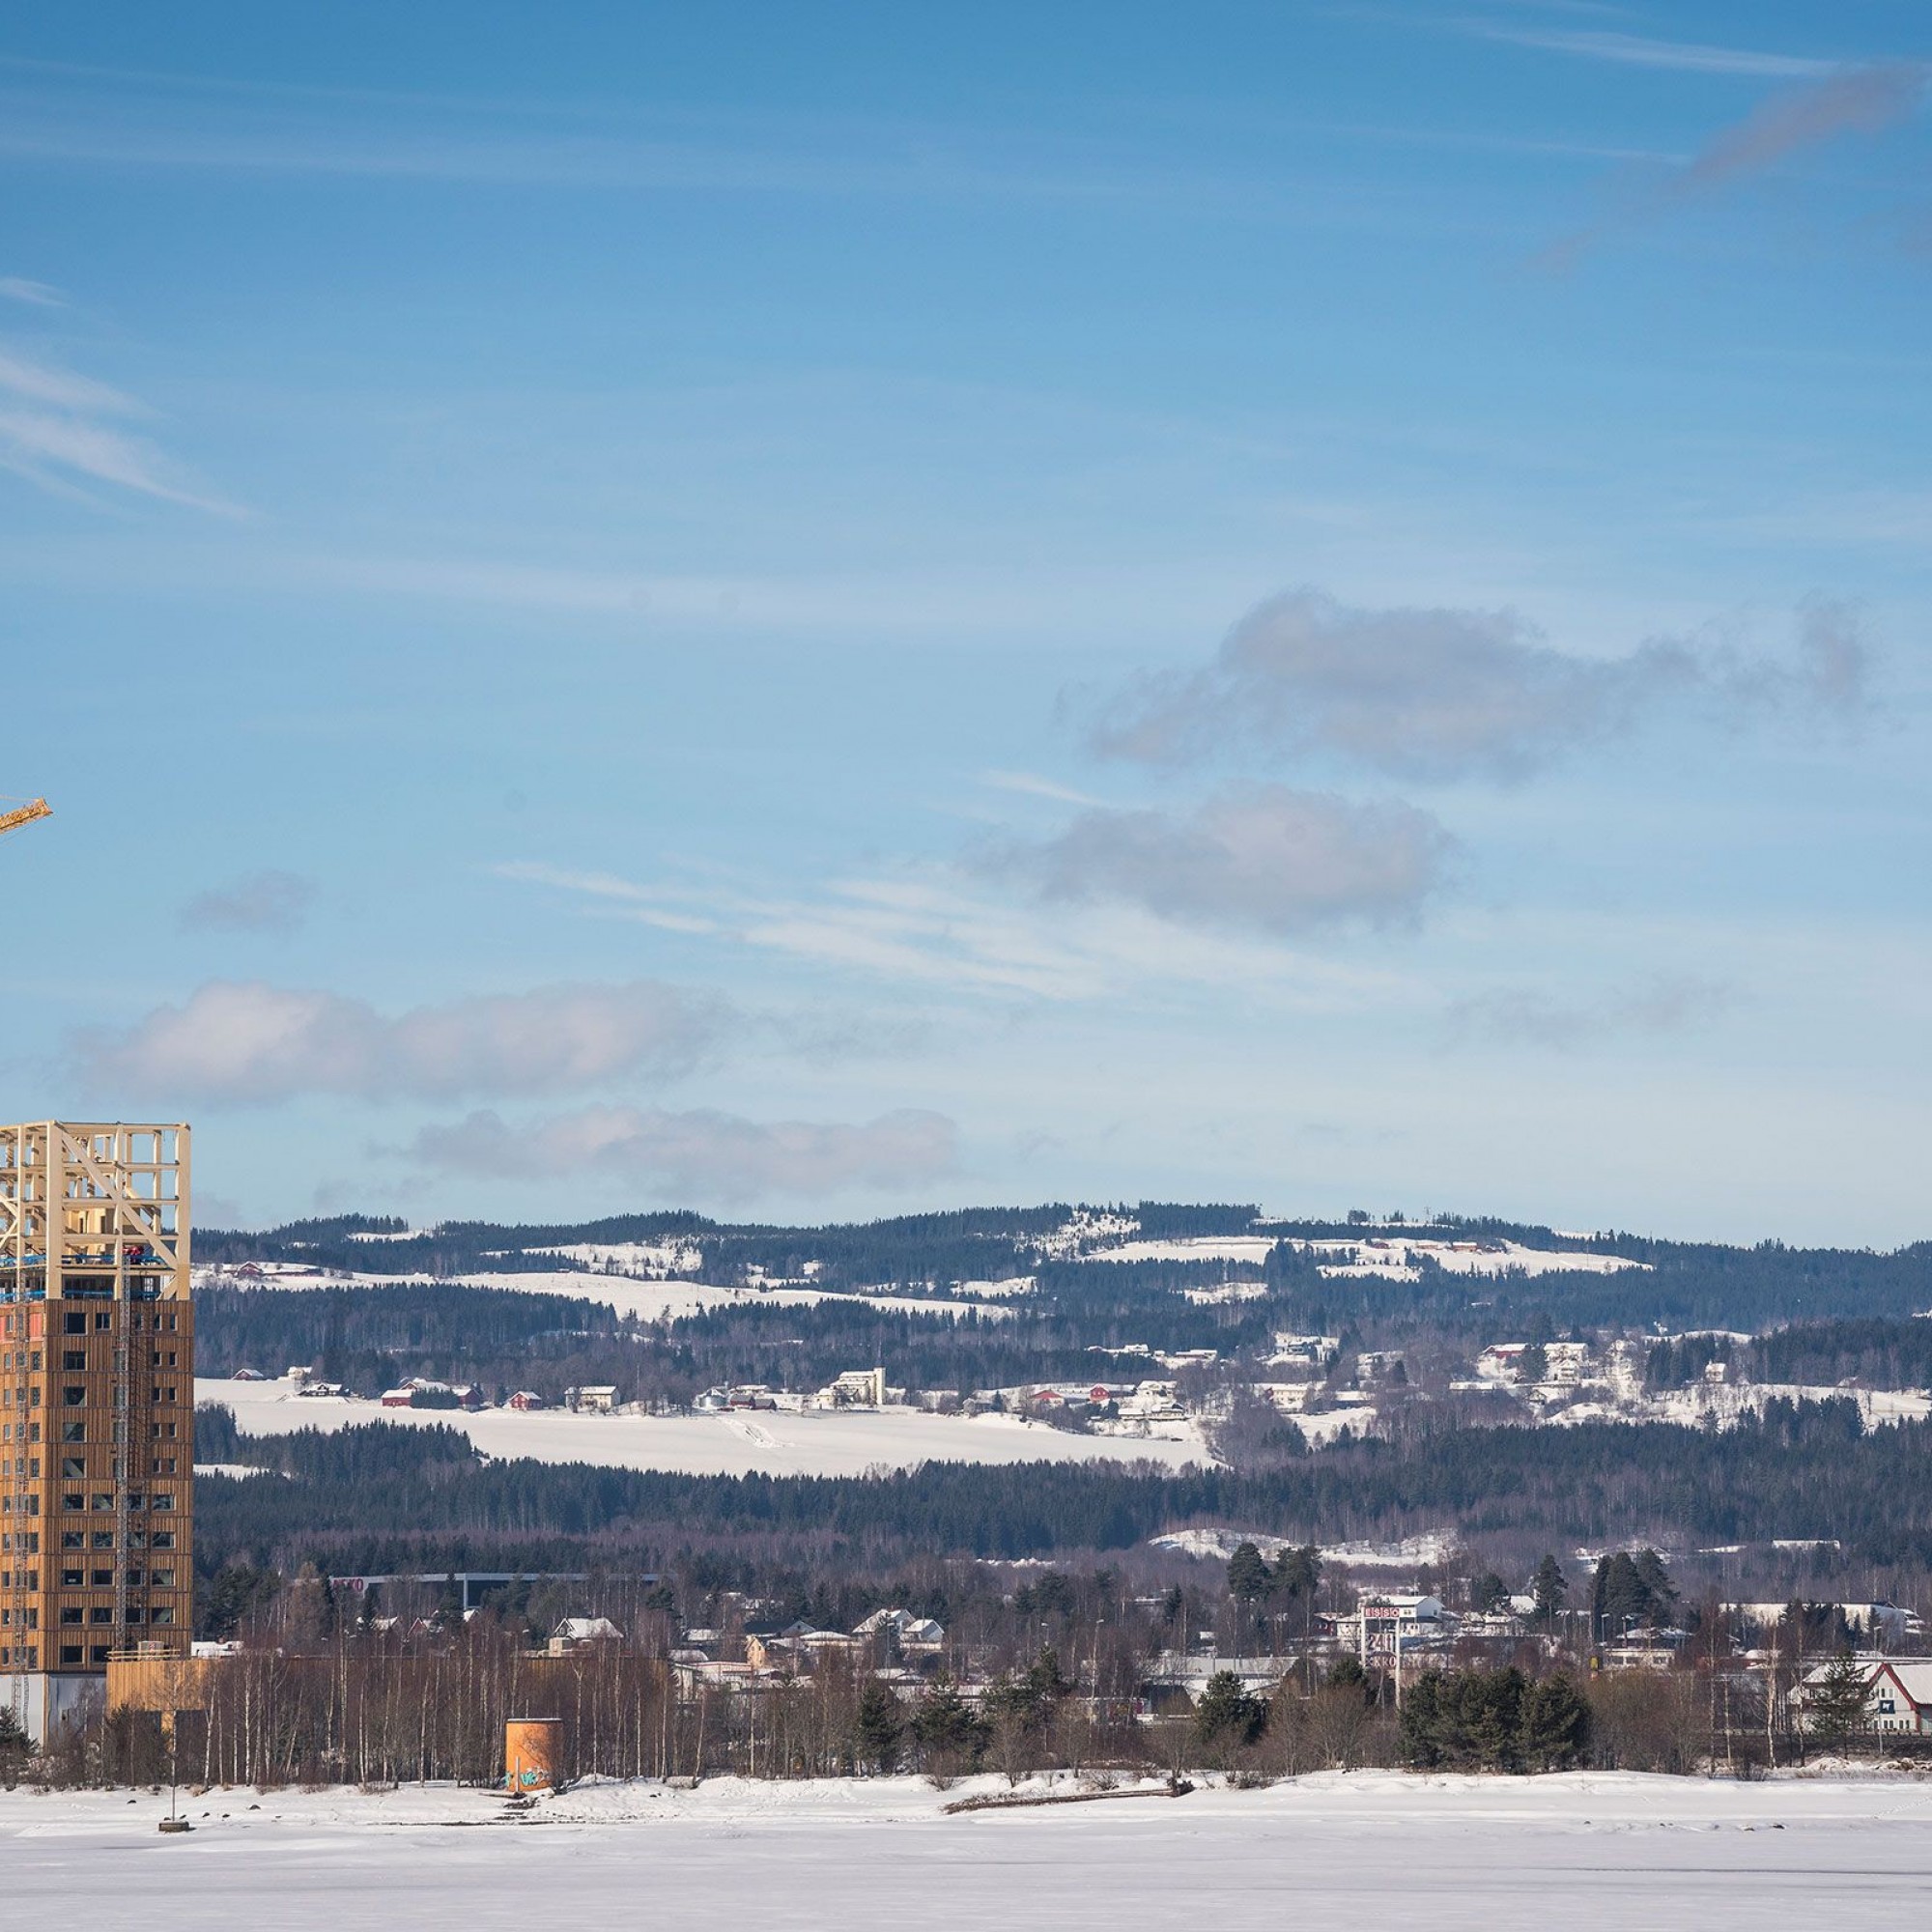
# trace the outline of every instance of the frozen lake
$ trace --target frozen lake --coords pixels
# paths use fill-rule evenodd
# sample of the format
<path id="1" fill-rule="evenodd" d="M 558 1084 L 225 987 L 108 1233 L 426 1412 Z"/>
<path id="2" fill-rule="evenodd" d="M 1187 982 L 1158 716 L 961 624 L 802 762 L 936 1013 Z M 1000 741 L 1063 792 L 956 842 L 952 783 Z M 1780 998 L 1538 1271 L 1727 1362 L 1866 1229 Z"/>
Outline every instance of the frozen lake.
<path id="1" fill-rule="evenodd" d="M 626 1784 L 570 1794 L 540 1808 L 536 1822 L 503 1820 L 488 1795 L 440 1789 L 382 1795 L 219 1792 L 186 1805 L 198 1827 L 188 1838 L 160 1838 L 153 1827 L 165 1800 L 0 1794 L 0 1885 L 14 1921 L 240 1932 L 333 1932 L 347 1923 L 500 1928 L 554 1924 L 879 1928 L 952 1925 L 1187 1928 L 1411 1926 L 1441 1932 L 1540 1932 L 1570 1925 L 1595 1932 L 1921 1926 L 1932 1901 L 1932 1779 L 1785 1780 L 1747 1785 L 1595 1775 L 1518 1780 L 1427 1779 L 1375 1773 L 1313 1777 L 1264 1791 L 942 1817 L 945 1796 L 911 1778 L 771 1787 L 716 1779 L 695 1794 Z"/>

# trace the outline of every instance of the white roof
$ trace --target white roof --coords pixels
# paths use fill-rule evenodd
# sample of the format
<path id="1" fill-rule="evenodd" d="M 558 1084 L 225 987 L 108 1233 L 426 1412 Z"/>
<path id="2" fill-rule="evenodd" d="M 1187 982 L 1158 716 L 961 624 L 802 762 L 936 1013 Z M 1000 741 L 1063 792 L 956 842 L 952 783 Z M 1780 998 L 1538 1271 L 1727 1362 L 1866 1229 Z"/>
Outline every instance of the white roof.
<path id="1" fill-rule="evenodd" d="M 621 1631 L 608 1618 L 567 1617 L 558 1622 L 554 1634 L 566 1640 L 580 1642 L 621 1636 Z"/>
<path id="2" fill-rule="evenodd" d="M 1889 1660 L 1889 1667 L 1914 1704 L 1920 1706 L 1932 1705 L 1932 1660 Z"/>

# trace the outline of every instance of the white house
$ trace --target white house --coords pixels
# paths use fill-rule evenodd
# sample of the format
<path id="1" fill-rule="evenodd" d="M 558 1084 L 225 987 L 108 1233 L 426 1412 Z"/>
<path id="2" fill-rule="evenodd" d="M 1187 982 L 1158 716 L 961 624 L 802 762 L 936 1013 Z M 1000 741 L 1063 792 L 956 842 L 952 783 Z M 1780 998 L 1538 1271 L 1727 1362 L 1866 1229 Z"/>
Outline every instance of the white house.
<path id="1" fill-rule="evenodd" d="M 1932 1661 L 1889 1659 L 1875 1671 L 1868 1692 L 1868 1717 L 1876 1729 L 1889 1731 L 1907 1731 L 1921 1735 L 1932 1734 Z"/>
<path id="2" fill-rule="evenodd" d="M 549 1650 L 552 1655 L 561 1655 L 584 1645 L 621 1642 L 623 1634 L 614 1623 L 604 1617 L 566 1617 L 557 1624 L 549 1640 Z"/>
<path id="3" fill-rule="evenodd" d="M 902 1648 L 937 1647 L 945 1641 L 945 1628 L 934 1619 L 917 1617 L 901 1608 L 883 1608 L 873 1612 L 855 1626 L 855 1634 L 871 1634 L 891 1627 Z"/>
<path id="4" fill-rule="evenodd" d="M 1932 1660 L 1882 1658 L 1861 1655 L 1857 1661 L 1867 1671 L 1865 1718 L 1866 1726 L 1875 1732 L 1932 1735 Z M 1833 1666 L 1826 1662 L 1807 1671 L 1796 1696 L 1802 1705 Z"/>

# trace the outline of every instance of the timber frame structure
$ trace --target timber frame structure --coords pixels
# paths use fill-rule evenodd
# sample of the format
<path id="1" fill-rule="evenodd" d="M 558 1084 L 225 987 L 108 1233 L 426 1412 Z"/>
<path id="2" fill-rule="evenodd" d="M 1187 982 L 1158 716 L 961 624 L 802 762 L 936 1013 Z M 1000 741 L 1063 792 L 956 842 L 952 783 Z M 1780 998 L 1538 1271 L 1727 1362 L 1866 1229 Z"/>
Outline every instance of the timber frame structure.
<path id="1" fill-rule="evenodd" d="M 103 1681 L 108 1659 L 136 1647 L 156 1657 L 185 1656 L 192 1631 L 192 1317 L 189 1269 L 189 1129 L 185 1125 L 44 1122 L 0 1127 L 0 1697 L 36 1736 L 81 1707 Z"/>

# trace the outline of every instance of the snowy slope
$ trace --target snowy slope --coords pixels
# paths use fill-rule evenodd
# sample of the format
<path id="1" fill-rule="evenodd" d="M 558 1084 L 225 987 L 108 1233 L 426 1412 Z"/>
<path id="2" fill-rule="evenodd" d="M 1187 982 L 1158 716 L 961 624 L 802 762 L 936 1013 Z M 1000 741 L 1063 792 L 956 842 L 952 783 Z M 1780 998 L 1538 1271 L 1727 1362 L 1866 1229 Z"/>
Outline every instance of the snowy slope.
<path id="1" fill-rule="evenodd" d="M 1533 1276 L 1556 1271 L 1608 1273 L 1649 1266 L 1621 1257 L 1580 1250 L 1530 1248 L 1511 1240 L 1459 1240 L 1378 1234 L 1345 1239 L 1286 1238 L 1267 1235 L 1191 1236 L 1163 1239 L 1084 1239 L 1079 1253 L 1088 1262 L 1214 1262 L 1263 1264 L 1277 1244 L 1313 1256 L 1323 1274 L 1338 1277 L 1418 1278 L 1417 1259 L 1426 1258 L 1449 1273 L 1489 1277 L 1514 1271 Z M 1074 1238 L 1070 1230 L 1059 1237 L 1064 1241 Z"/>
<path id="2" fill-rule="evenodd" d="M 383 1408 L 373 1402 L 349 1398 L 297 1397 L 287 1381 L 250 1382 L 197 1378 L 196 1400 L 230 1406 L 244 1435 L 283 1434 L 306 1427 L 328 1431 L 378 1420 L 417 1427 L 445 1423 L 463 1430 L 479 1450 L 492 1457 L 693 1473 L 856 1476 L 875 1467 L 906 1468 L 933 1461 L 988 1463 L 1151 1461 L 1171 1468 L 1212 1460 L 1192 1431 L 1181 1440 L 1071 1434 L 1003 1415 L 945 1417 L 908 1408 L 794 1413 L 759 1411 L 668 1417 L 490 1409 L 475 1413 Z"/>
<path id="3" fill-rule="evenodd" d="M 972 1311 L 993 1320 L 1005 1319 L 1011 1311 L 997 1301 L 922 1297 L 890 1293 L 836 1293 L 793 1285 L 767 1288 L 703 1284 L 674 1276 L 560 1269 L 467 1273 L 459 1278 L 464 1284 L 525 1293 L 549 1293 L 601 1304 L 644 1321 L 673 1319 L 733 1305 L 806 1306 L 828 1300 L 850 1300 L 897 1311 L 947 1315 L 955 1319 Z M 314 1268 L 295 1264 L 261 1264 L 261 1280 L 251 1282 L 214 1268 L 195 1270 L 195 1289 L 219 1284 L 267 1292 L 328 1287 L 393 1288 L 406 1284 L 408 1277 Z M 989 1284 L 991 1293 L 1022 1293 L 1017 1284 Z"/>

